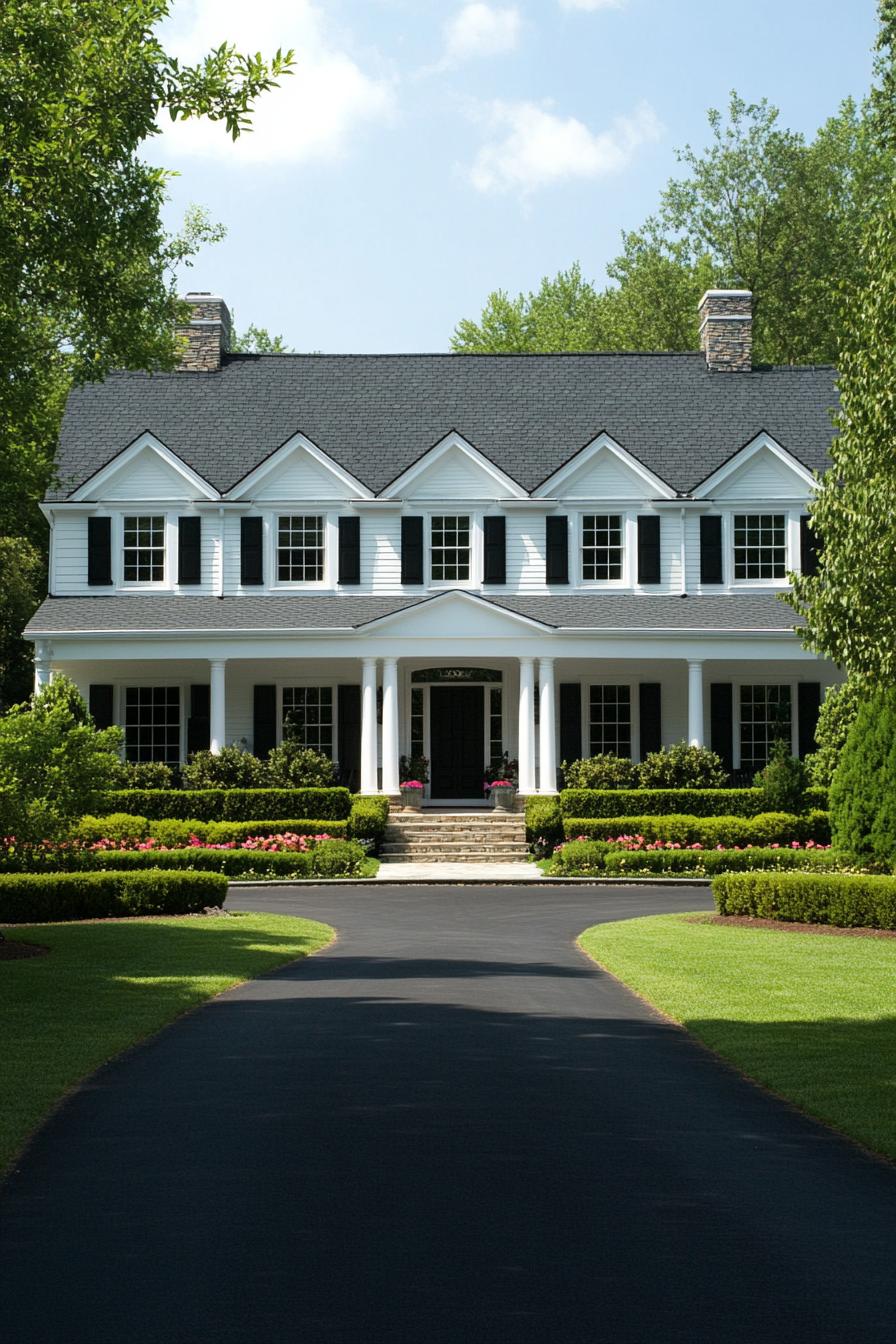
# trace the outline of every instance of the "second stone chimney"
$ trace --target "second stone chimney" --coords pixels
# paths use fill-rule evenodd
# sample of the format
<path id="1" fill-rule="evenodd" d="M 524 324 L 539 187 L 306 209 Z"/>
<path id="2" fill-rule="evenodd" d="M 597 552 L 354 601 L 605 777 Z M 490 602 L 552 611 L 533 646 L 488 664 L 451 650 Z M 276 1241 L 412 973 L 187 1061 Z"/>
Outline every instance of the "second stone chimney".
<path id="1" fill-rule="evenodd" d="M 230 314 L 224 299 L 207 292 L 192 292 L 184 295 L 184 301 L 191 306 L 190 323 L 176 328 L 177 336 L 186 340 L 178 366 L 183 371 L 207 372 L 221 369 L 222 355 L 230 349 L 232 331 Z"/>
<path id="2" fill-rule="evenodd" d="M 701 299 L 698 309 L 700 324 L 700 347 L 706 359 L 707 367 L 712 371 L 749 372 L 752 367 L 752 292 L 747 290 L 707 290 Z"/>

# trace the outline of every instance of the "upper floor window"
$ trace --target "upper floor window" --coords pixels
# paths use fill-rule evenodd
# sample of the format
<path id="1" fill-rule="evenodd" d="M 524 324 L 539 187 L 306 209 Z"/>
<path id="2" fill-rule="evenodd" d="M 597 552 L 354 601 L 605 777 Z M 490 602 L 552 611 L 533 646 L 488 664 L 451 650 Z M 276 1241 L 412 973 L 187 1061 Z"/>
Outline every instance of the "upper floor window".
<path id="1" fill-rule="evenodd" d="M 288 582 L 298 582 L 321 581 L 324 576 L 324 518 L 319 515 L 301 515 L 297 516 L 280 516 L 278 522 L 278 580 Z"/>
<path id="2" fill-rule="evenodd" d="M 582 580 L 621 580 L 623 573 L 623 526 L 621 515 L 584 515 L 582 521 Z"/>
<path id="3" fill-rule="evenodd" d="M 165 548 L 165 516 L 125 516 L 123 523 L 123 577 L 125 582 L 162 582 L 164 578 Z"/>
<path id="4" fill-rule="evenodd" d="M 303 687 L 284 687 L 283 692 L 283 724 L 284 734 L 293 736 L 306 747 L 314 749 L 332 758 L 334 717 L 333 708 L 333 688 L 328 686 L 307 686 Z"/>
<path id="5" fill-rule="evenodd" d="M 469 581 L 471 572 L 470 516 L 444 516 L 433 516 L 431 524 L 431 577 L 433 581 Z"/>
<path id="6" fill-rule="evenodd" d="M 736 514 L 733 521 L 734 557 L 734 578 L 738 580 L 747 579 L 782 579 L 786 577 L 786 516 L 782 514 Z"/>

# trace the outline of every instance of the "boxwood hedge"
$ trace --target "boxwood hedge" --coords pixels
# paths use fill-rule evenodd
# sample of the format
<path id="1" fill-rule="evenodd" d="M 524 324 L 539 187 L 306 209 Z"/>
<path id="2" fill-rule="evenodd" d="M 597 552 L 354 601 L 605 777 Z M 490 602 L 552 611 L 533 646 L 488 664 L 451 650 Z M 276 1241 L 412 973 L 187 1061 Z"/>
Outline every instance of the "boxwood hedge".
<path id="1" fill-rule="evenodd" d="M 353 797 L 348 789 L 340 787 L 324 788 L 266 789 L 145 790 L 133 789 L 110 791 L 104 795 L 104 810 L 111 813 L 120 812 L 136 814 L 155 820 L 170 818 L 209 821 L 245 821 L 291 817 L 322 818 L 332 820 L 348 819 Z"/>
<path id="2" fill-rule="evenodd" d="M 622 816 L 650 816 L 680 814 L 703 817 L 753 816 L 763 810 L 763 793 L 759 788 L 742 789 L 624 789 L 602 790 L 564 789 L 560 795 L 561 809 L 564 817 L 616 818 Z M 811 789 L 807 791 L 806 808 L 827 808 L 827 790 Z"/>
<path id="3" fill-rule="evenodd" d="M 227 893 L 227 879 L 221 874 L 156 870 L 151 872 L 101 872 L 57 874 L 0 874 L 0 923 L 16 924 L 53 922 L 125 916 L 187 914 L 222 905 Z"/>
<path id="4" fill-rule="evenodd" d="M 619 816 L 610 818 L 566 817 L 563 824 L 564 834 L 571 839 L 583 835 L 592 839 L 613 839 L 622 835 L 642 835 L 647 842 L 658 840 L 689 845 L 696 843 L 712 848 L 718 845 L 729 847 L 752 845 L 786 844 L 793 840 L 826 844 L 830 841 L 830 826 L 828 813 L 816 810 L 806 815 L 787 813 L 761 813 L 751 817 L 734 816 L 706 818 L 692 815 L 634 816 Z"/>
<path id="5" fill-rule="evenodd" d="M 829 851 L 798 851 L 785 849 L 715 850 L 692 850 L 630 851 L 611 848 L 600 840 L 569 841 L 554 856 L 550 870 L 552 876 L 578 876 L 675 875 L 700 877 L 733 871 L 804 869 L 829 869 L 843 861 Z"/>
<path id="6" fill-rule="evenodd" d="M 896 876 L 804 872 L 800 873 L 749 873 L 724 875 L 714 879 L 712 887 L 718 913 L 724 915 L 742 915 L 786 921 L 896 930 Z"/>
<path id="7" fill-rule="evenodd" d="M 191 869 L 224 874 L 229 877 L 271 876 L 285 879 L 313 877 L 345 877 L 357 875 L 366 857 L 365 849 L 357 842 L 336 839 L 322 843 L 309 852 L 273 852 L 254 850 L 222 850 L 197 847 L 162 851 L 142 850 L 117 850 L 98 852 L 95 857 L 96 866 L 105 870 L 150 870 L 154 868 Z"/>

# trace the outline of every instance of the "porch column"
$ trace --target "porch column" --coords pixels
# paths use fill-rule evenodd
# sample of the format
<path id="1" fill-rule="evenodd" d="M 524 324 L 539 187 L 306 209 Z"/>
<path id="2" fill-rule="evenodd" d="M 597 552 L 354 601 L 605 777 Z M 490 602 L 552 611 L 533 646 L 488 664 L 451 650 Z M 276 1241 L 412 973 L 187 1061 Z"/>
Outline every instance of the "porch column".
<path id="1" fill-rule="evenodd" d="M 539 728 L 539 792 L 544 795 L 557 793 L 556 763 L 556 737 L 554 671 L 554 659 L 550 657 L 539 659 L 539 688 L 540 705 Z"/>
<path id="2" fill-rule="evenodd" d="M 210 660 L 210 750 L 212 754 L 219 754 L 225 745 L 226 725 L 225 696 L 225 660 Z"/>
<path id="3" fill-rule="evenodd" d="M 688 660 L 688 741 L 691 746 L 703 746 L 704 742 L 703 676 L 703 661 Z"/>
<path id="4" fill-rule="evenodd" d="M 396 795 L 399 791 L 399 727 L 398 704 L 398 671 L 396 658 L 388 657 L 383 659 L 382 747 L 382 792 L 387 795 Z"/>
<path id="5" fill-rule="evenodd" d="M 34 669 L 34 693 L 37 694 L 51 682 L 51 668 L 49 647 L 42 641 L 38 641 L 35 646 Z"/>
<path id="6" fill-rule="evenodd" d="M 519 792 L 526 795 L 536 792 L 534 738 L 534 661 L 532 657 L 519 657 L 519 705 L 518 736 Z"/>
<path id="7" fill-rule="evenodd" d="M 377 733 L 376 710 L 377 686 L 377 658 L 365 657 L 362 661 L 361 726 L 361 792 L 365 794 L 377 794 Z"/>

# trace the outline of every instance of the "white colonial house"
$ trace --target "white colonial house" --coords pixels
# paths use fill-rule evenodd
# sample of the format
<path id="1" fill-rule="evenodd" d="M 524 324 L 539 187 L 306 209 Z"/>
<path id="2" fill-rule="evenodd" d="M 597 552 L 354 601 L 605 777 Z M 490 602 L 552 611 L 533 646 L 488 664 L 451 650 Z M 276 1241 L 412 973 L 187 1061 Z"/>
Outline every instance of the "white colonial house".
<path id="1" fill-rule="evenodd" d="M 36 648 L 36 684 L 64 671 L 82 688 L 97 722 L 123 726 L 128 759 L 179 762 L 193 749 L 236 742 L 263 756 L 280 739 L 285 715 L 364 792 L 398 792 L 401 754 L 430 758 L 432 803 L 481 801 L 484 768 L 507 753 L 518 760 L 521 793 L 556 791 L 558 762 L 604 751 L 637 757 L 682 739 L 712 745 L 736 774 L 762 766 L 774 726 L 788 723 L 795 753 L 811 750 L 820 695 L 839 672 L 803 649 L 782 594 L 789 574 L 816 560 L 805 511 L 815 475 L 827 465 L 835 390 L 832 368 L 752 366 L 750 294 L 715 290 L 702 299 L 702 350 L 691 354 L 508 356 L 261 356 L 228 353 L 230 318 L 222 299 L 196 293 L 183 368 L 171 374 L 120 373 L 70 394 L 61 433 L 60 484 L 43 506 L 51 527 L 49 595 L 26 629 Z"/>

